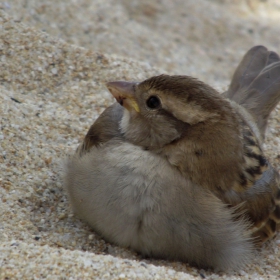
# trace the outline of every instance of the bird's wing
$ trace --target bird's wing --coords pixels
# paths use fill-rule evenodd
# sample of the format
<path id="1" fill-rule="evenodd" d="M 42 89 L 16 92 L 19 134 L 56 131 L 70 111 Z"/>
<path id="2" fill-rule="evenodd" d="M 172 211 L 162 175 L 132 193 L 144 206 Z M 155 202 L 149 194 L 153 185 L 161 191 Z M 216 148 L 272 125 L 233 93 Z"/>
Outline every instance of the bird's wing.
<path id="1" fill-rule="evenodd" d="M 119 128 L 119 123 L 122 117 L 123 113 L 123 107 L 118 104 L 119 103 L 115 103 L 107 108 L 98 118 L 90 128 L 81 144 L 77 149 L 77 153 L 81 155 L 81 156 L 86 153 L 94 146 L 98 146 L 114 138 L 123 138 Z"/>

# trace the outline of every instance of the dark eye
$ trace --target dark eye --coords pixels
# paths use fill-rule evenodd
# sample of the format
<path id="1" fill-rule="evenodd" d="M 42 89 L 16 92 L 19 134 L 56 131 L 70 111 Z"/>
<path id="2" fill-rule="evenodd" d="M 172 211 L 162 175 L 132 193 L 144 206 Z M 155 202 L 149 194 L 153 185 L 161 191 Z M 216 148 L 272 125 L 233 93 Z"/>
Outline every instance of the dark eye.
<path id="1" fill-rule="evenodd" d="M 160 108 L 158 107 L 162 104 L 161 103 L 159 98 L 155 96 L 151 96 L 146 102 L 147 106 L 151 109 L 155 109 Z"/>

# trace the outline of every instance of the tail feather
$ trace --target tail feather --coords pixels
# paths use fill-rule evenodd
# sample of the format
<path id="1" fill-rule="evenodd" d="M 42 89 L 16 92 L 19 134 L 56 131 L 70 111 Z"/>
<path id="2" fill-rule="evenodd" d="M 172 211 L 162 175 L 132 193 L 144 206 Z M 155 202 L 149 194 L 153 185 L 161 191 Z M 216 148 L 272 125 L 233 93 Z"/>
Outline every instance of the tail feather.
<path id="1" fill-rule="evenodd" d="M 267 63 L 267 49 L 262 46 L 255 46 L 248 51 L 244 56 L 242 60 L 236 70 L 234 74 L 230 85 L 228 91 L 223 94 L 230 99 L 235 100 L 236 96 L 240 94 L 237 93 L 243 88 L 248 86 L 263 69 Z"/>
<path id="2" fill-rule="evenodd" d="M 267 62 L 267 65 L 269 65 L 275 62 L 278 62 L 280 58 L 279 59 L 279 55 L 275 52 L 271 51 L 270 50 Z"/>
<path id="3" fill-rule="evenodd" d="M 236 102 L 246 108 L 252 115 L 255 119 L 263 139 L 264 139 L 264 136 L 268 118 L 271 112 L 280 100 L 280 59 L 277 53 L 268 50 L 262 46 L 255 46 L 246 53 L 243 59 L 233 75 L 233 78 L 228 91 L 223 94 L 226 97 Z"/>

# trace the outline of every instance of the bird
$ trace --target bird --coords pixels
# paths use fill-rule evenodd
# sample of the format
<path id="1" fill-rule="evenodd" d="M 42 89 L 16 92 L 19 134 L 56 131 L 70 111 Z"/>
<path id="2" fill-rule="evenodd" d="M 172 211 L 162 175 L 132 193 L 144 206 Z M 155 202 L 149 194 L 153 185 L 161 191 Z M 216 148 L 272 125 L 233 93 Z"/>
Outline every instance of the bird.
<path id="1" fill-rule="evenodd" d="M 74 154 L 68 158 L 65 174 L 65 185 L 74 213 L 88 224 L 108 242 L 134 250 L 144 257 L 148 257 L 187 262 L 198 267 L 223 271 L 240 269 L 252 260 L 255 250 L 266 241 L 274 237 L 280 222 L 280 181 L 278 173 L 265 156 L 262 146 L 265 140 L 265 132 L 269 116 L 280 100 L 280 59 L 277 53 L 269 50 L 263 46 L 255 46 L 246 53 L 237 68 L 227 91 L 220 94 L 210 86 L 192 77 L 183 75 L 162 75 L 151 77 L 141 82 L 113 81 L 106 84 L 116 101 L 101 114 L 89 129 L 86 135 Z"/>

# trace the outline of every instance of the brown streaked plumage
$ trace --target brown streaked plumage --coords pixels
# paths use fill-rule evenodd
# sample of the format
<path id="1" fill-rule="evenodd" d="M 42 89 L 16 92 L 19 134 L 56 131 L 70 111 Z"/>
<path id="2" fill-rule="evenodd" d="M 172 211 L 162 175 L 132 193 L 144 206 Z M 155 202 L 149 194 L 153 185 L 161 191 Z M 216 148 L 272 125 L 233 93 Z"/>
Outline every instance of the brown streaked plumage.
<path id="1" fill-rule="evenodd" d="M 280 99 L 280 60 L 277 54 L 269 51 L 264 46 L 257 46 L 247 52 L 236 71 L 228 91 L 221 96 L 211 87 L 191 77 L 162 75 L 150 78 L 140 83 L 110 82 L 107 87 L 118 102 L 106 109 L 91 127 L 75 155 L 69 160 L 66 179 L 66 185 L 74 211 L 87 222 L 108 241 L 130 248 L 149 256 L 186 261 L 204 267 L 210 267 L 222 270 L 239 268 L 250 259 L 254 244 L 261 244 L 274 236 L 280 220 L 280 198 L 279 175 L 269 163 L 263 152 L 262 147 L 268 116 Z"/>

